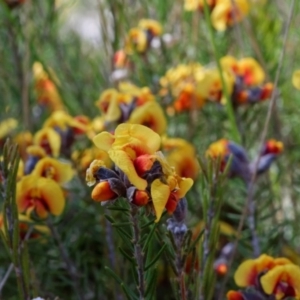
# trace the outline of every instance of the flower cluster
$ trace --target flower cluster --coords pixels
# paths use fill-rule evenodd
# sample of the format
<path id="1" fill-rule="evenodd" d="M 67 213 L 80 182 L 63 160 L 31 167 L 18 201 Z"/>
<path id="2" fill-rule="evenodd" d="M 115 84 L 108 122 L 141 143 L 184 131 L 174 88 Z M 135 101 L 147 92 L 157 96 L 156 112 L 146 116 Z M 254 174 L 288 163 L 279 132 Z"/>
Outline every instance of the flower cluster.
<path id="1" fill-rule="evenodd" d="M 139 124 L 147 126 L 159 134 L 165 133 L 167 124 L 164 113 L 160 105 L 156 101 L 154 96 L 148 87 L 140 88 L 128 82 L 123 82 L 119 84 L 118 89 L 108 89 L 102 92 L 96 104 L 99 108 L 101 112 L 105 127 L 111 128 L 115 128 L 116 125 L 122 123 Z"/>
<path id="2" fill-rule="evenodd" d="M 255 170 L 257 174 L 261 174 L 268 170 L 271 165 L 282 152 L 283 150 L 283 143 L 279 141 L 272 139 L 266 141 L 263 147 L 258 156 L 254 161 L 250 162 L 248 155 L 245 149 L 241 146 L 233 142 L 226 139 L 221 139 L 211 144 L 207 150 L 206 155 L 211 158 L 216 159 L 220 156 L 220 171 L 222 172 L 227 164 L 229 159 L 231 159 L 231 162 L 228 173 L 229 177 L 239 177 L 243 179 L 248 182 L 252 175 Z"/>
<path id="3" fill-rule="evenodd" d="M 116 129 L 114 134 L 103 132 L 99 134 L 93 139 L 96 146 L 101 149 L 107 151 L 109 156 L 115 165 L 112 170 L 108 169 L 102 161 L 97 160 L 92 163 L 87 171 L 86 178 L 89 185 L 95 185 L 92 194 L 92 198 L 96 201 L 107 201 L 114 200 L 120 197 L 127 198 L 129 202 L 137 206 L 145 206 L 153 208 L 156 218 L 156 222 L 160 219 L 164 209 L 171 213 L 175 211 L 178 203 L 192 186 L 193 180 L 189 178 L 180 177 L 168 163 L 160 152 L 158 152 L 161 142 L 159 135 L 143 125 L 131 124 L 121 124 Z"/>
<path id="4" fill-rule="evenodd" d="M 197 63 L 192 63 L 188 65 L 179 65 L 168 70 L 165 75 L 160 80 L 161 89 L 159 94 L 163 97 L 170 96 L 174 99 L 174 107 L 177 112 L 203 107 L 207 101 L 217 102 L 224 104 L 226 100 L 221 76 L 217 68 L 209 65 L 205 67 Z M 227 91 L 234 106 L 249 104 L 253 104 L 268 99 L 273 91 L 273 83 L 264 83 L 265 79 L 265 73 L 257 61 L 252 58 L 248 57 L 238 60 L 230 56 L 225 56 L 220 61 L 225 85 Z"/>
<path id="5" fill-rule="evenodd" d="M 184 5 L 184 9 L 188 11 L 193 11 L 198 10 L 201 12 L 203 12 L 205 8 L 205 1 L 207 4 L 210 11 L 210 16 L 212 24 L 216 30 L 221 31 L 225 31 L 229 27 L 239 22 L 248 14 L 249 10 L 249 4 L 248 0 L 237 0 L 231 1 L 233 0 L 185 0 Z"/>
<path id="6" fill-rule="evenodd" d="M 285 257 L 275 258 L 264 254 L 256 259 L 250 259 L 243 262 L 238 268 L 235 273 L 234 278 L 237 285 L 245 289 L 238 291 L 229 291 L 227 294 L 227 300 L 267 299 L 291 299 L 288 297 L 293 297 L 293 299 L 299 299 L 300 293 L 300 268 Z"/>

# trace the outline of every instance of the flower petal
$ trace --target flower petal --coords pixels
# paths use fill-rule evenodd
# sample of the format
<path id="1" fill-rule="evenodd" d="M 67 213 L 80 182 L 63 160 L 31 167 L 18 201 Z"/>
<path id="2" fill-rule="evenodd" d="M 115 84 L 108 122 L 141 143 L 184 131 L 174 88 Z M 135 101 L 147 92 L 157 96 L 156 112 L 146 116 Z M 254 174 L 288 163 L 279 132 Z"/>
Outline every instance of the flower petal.
<path id="1" fill-rule="evenodd" d="M 60 215 L 63 211 L 65 206 L 65 200 L 63 192 L 59 185 L 53 180 L 52 179 L 44 178 L 39 178 L 37 185 L 37 187 L 40 191 L 42 200 L 45 202 L 50 213 L 56 216 Z"/>
<path id="2" fill-rule="evenodd" d="M 274 293 L 277 286 L 281 281 L 286 283 L 291 287 L 298 291 L 299 293 L 300 289 L 300 267 L 292 264 L 288 264 L 286 265 L 276 266 L 276 267 L 269 271 L 264 275 L 261 277 L 260 281 L 263 289 L 265 293 L 270 295 L 270 294 Z"/>
<path id="3" fill-rule="evenodd" d="M 96 135 L 93 139 L 94 144 L 100 149 L 105 150 L 103 151 L 108 151 L 111 147 L 114 141 L 115 141 L 115 137 L 111 134 L 108 132 L 101 132 L 100 134 Z"/>
<path id="4" fill-rule="evenodd" d="M 119 150 L 113 150 L 113 149 L 108 152 L 111 159 L 127 176 L 129 180 L 137 189 L 141 190 L 145 190 L 147 186 L 147 181 L 138 176 L 138 175 L 134 167 L 134 166 L 133 162 L 125 151 Z"/>
<path id="5" fill-rule="evenodd" d="M 165 116 L 162 109 L 158 103 L 154 101 L 150 101 L 152 102 L 148 102 L 141 106 L 134 109 L 135 110 L 131 113 L 130 118 L 128 122 L 132 124 L 139 124 L 144 125 L 150 128 L 159 134 L 163 134 L 166 130 L 167 123 L 166 120 Z"/>
<path id="6" fill-rule="evenodd" d="M 149 128 L 145 126 L 137 124 L 120 124 L 116 129 L 115 134 L 116 140 L 113 146 L 116 147 L 124 145 L 124 141 L 128 141 L 126 142 L 135 149 L 139 147 L 140 153 L 136 156 L 143 154 L 152 154 L 157 151 L 160 147 L 161 139 L 159 135 Z"/>
<path id="7" fill-rule="evenodd" d="M 193 180 L 190 178 L 181 178 L 180 182 L 179 183 L 179 187 L 178 196 L 179 198 L 183 198 L 191 187 L 192 187 L 193 183 Z"/>
<path id="8" fill-rule="evenodd" d="M 54 180 L 60 184 L 63 184 L 71 180 L 74 174 L 74 173 L 70 164 L 63 163 L 55 159 L 49 157 L 45 157 L 38 161 L 38 163 L 36 164 L 32 174 L 36 175 L 40 177 L 44 177 L 49 178 Z"/>
<path id="9" fill-rule="evenodd" d="M 155 179 L 151 185 L 151 193 L 153 204 L 156 214 L 156 218 L 155 222 L 158 222 L 160 219 L 167 202 L 170 194 L 170 190 L 169 186 L 161 182 L 160 179 Z"/>

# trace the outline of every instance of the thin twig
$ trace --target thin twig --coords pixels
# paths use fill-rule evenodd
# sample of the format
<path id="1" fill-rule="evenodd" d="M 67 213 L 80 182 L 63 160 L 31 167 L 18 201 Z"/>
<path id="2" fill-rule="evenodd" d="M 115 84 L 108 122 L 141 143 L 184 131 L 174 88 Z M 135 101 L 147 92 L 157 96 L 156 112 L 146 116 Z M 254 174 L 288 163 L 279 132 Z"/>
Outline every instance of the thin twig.
<path id="1" fill-rule="evenodd" d="M 14 265 L 12 262 L 9 266 L 9 267 L 5 274 L 0 283 L 0 296 L 2 292 L 2 290 L 11 273 L 14 269 Z M 19 252 L 23 249 L 25 241 L 27 241 L 29 238 L 33 230 L 33 226 L 31 226 L 28 230 L 26 234 L 19 247 L 18 252 Z"/>
<path id="2" fill-rule="evenodd" d="M 144 300 L 145 298 L 145 290 L 146 290 L 145 286 L 144 265 L 144 256 L 142 252 L 142 248 L 140 244 L 140 233 L 139 222 L 137 213 L 137 209 L 135 207 L 131 206 L 131 220 L 133 224 L 133 235 L 134 255 L 137 264 L 138 282 L 139 300 Z"/>
<path id="3" fill-rule="evenodd" d="M 113 238 L 112 226 L 110 222 L 106 219 L 105 220 L 105 231 L 106 243 L 108 247 L 108 254 L 111 267 L 115 270 L 117 266 L 116 259 L 117 256 L 116 253 Z M 121 294 L 119 293 L 119 289 L 120 288 L 116 287 L 114 289 L 116 292 L 116 297 L 118 300 L 122 300 L 123 298 Z M 109 214 L 109 212 L 107 209 L 106 214 Z"/>
<path id="4" fill-rule="evenodd" d="M 253 193 L 254 189 L 250 189 L 250 186 L 248 186 L 247 193 L 247 197 L 249 198 L 248 205 L 248 225 L 250 230 L 251 236 L 252 246 L 253 250 L 253 254 L 255 258 L 258 257 L 261 253 L 260 249 L 259 240 L 256 229 L 255 214 L 256 208 L 256 204 L 253 196 L 254 192 Z"/>
<path id="5" fill-rule="evenodd" d="M 219 72 L 222 85 L 222 92 L 225 96 L 226 100 L 226 108 L 227 114 L 231 127 L 231 132 L 232 138 L 235 142 L 240 143 L 241 139 L 236 122 L 231 99 L 229 93 L 227 85 L 225 81 L 225 79 L 222 67 L 220 61 L 220 56 L 216 42 L 214 36 L 214 31 L 209 13 L 209 8 L 207 2 L 207 0 L 204 0 L 205 6 L 204 4 L 204 9 L 206 22 L 208 25 L 211 43 L 213 47 L 214 54 Z"/>
<path id="6" fill-rule="evenodd" d="M 52 235 L 52 236 L 58 245 L 62 260 L 65 262 L 67 271 L 72 280 L 74 289 L 75 289 L 77 295 L 80 300 L 84 300 L 85 298 L 83 294 L 82 288 L 80 286 L 78 273 L 74 264 L 71 260 L 66 249 L 63 244 L 59 235 L 51 219 L 49 218 L 48 217 L 47 224 L 48 226 Z"/>
<path id="7" fill-rule="evenodd" d="M 292 0 L 292 2 L 289 13 L 288 20 L 285 30 L 284 34 L 283 43 L 279 59 L 274 83 L 274 87 L 270 101 L 265 122 L 261 136 L 260 141 L 260 149 L 262 149 L 266 139 L 268 127 L 270 122 L 271 117 L 273 108 L 276 102 L 277 91 L 276 91 L 283 62 L 287 41 L 288 34 L 293 14 L 295 4 L 295 0 Z M 249 206 L 249 202 L 251 202 L 251 197 L 253 197 L 254 185 L 255 185 L 256 175 L 259 163 L 259 159 L 257 159 L 249 186 L 248 191 L 248 195 L 247 200 L 243 209 L 237 232 L 236 239 L 234 243 L 232 254 L 229 260 L 229 266 L 231 266 L 233 262 L 237 248 L 238 242 L 240 238 L 242 229 L 246 218 Z M 230 272 L 228 272 L 225 277 L 220 289 L 219 300 L 223 300 L 224 290 L 229 277 Z"/>

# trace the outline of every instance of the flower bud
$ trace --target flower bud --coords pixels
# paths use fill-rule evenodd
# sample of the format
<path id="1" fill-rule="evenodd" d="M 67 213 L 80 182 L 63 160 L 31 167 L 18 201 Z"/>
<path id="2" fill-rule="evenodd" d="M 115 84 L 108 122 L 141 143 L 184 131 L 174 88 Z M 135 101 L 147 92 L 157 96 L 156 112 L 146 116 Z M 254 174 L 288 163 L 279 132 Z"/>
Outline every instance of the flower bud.
<path id="1" fill-rule="evenodd" d="M 117 198 L 119 196 L 113 191 L 112 190 L 108 181 L 103 181 L 99 183 L 94 187 L 94 188 L 91 196 L 94 201 L 102 201 L 113 200 Z"/>
<path id="2" fill-rule="evenodd" d="M 146 191 L 136 190 L 133 197 L 132 203 L 138 206 L 144 206 L 148 203 L 150 198 L 147 192 Z"/>

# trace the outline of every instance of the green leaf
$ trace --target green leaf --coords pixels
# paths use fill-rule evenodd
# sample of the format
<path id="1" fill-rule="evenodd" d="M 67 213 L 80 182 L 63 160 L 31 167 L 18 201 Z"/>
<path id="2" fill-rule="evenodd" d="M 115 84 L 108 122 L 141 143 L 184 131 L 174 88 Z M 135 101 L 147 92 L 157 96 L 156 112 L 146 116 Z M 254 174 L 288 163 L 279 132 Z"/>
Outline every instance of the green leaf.
<path id="1" fill-rule="evenodd" d="M 152 261 L 145 267 L 145 271 L 146 271 L 157 262 L 161 255 L 167 245 L 165 244 L 164 244 L 161 249 L 160 249 L 158 253 Z"/>

